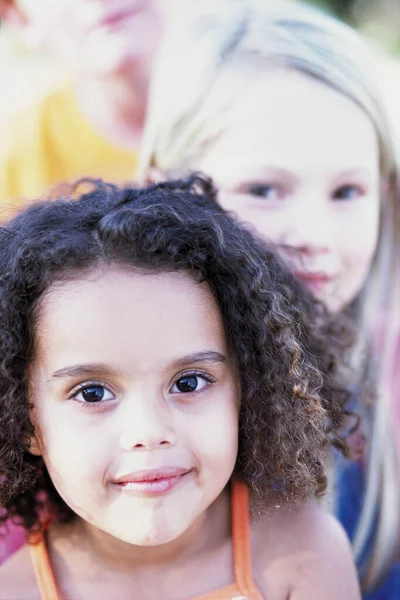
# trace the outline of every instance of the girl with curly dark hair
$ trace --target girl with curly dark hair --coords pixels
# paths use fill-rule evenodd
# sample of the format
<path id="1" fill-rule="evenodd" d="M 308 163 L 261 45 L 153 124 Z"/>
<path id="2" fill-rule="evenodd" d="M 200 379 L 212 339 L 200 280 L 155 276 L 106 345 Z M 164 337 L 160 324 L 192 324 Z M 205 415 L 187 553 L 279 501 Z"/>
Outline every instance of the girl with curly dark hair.
<path id="1" fill-rule="evenodd" d="M 30 542 L 0 568 L 1 600 L 79 598 L 204 599 L 358 599 L 359 594 L 349 545 L 337 522 L 312 500 L 326 488 L 323 462 L 329 431 L 340 425 L 339 356 L 345 349 L 337 334 L 340 328 L 326 325 L 324 309 L 306 293 L 263 242 L 256 239 L 217 206 L 210 182 L 194 175 L 189 180 L 165 183 L 144 189 L 119 188 L 100 182 L 88 182 L 90 189 L 77 201 L 70 196 L 32 204 L 0 231 L 0 502 L 3 523 L 10 518 L 23 524 Z"/>

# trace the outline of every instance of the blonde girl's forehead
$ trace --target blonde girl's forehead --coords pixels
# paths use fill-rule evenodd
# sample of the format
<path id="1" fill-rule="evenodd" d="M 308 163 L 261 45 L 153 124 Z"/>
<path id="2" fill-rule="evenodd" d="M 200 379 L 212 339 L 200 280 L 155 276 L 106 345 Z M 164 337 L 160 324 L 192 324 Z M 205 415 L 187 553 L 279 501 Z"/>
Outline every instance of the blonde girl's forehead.
<path id="1" fill-rule="evenodd" d="M 379 153 L 375 130 L 371 121 L 359 107 L 346 98 L 314 80 L 293 72 L 289 76 L 271 75 L 271 91 L 267 80 L 256 102 L 251 101 L 245 112 L 242 103 L 241 112 L 236 113 L 235 127 L 228 127 L 217 140 L 207 146 L 195 166 L 215 177 L 217 185 L 251 176 L 261 176 L 286 171 L 296 177 L 328 177 L 336 182 L 338 177 L 350 177 L 350 173 L 358 173 L 358 177 L 368 178 L 372 185 L 378 185 L 379 171 Z"/>
<path id="2" fill-rule="evenodd" d="M 372 51 L 359 35 L 343 24 L 307 6 L 298 6 L 290 1 L 268 4 L 254 0 L 222 0 L 209 4 L 202 4 L 202 12 L 195 18 L 180 22 L 177 36 L 172 32 L 166 38 L 155 66 L 148 121 L 145 131 L 140 170 L 145 169 L 151 161 L 153 166 L 176 173 L 180 166 L 185 169 L 195 155 L 220 133 L 222 120 L 227 128 L 235 123 L 236 113 L 248 96 L 255 95 L 257 83 L 274 67 L 296 70 L 314 77 L 356 102 L 370 117 L 376 129 L 380 144 L 382 169 L 385 174 L 393 168 L 393 148 L 388 124 L 374 75 Z"/>

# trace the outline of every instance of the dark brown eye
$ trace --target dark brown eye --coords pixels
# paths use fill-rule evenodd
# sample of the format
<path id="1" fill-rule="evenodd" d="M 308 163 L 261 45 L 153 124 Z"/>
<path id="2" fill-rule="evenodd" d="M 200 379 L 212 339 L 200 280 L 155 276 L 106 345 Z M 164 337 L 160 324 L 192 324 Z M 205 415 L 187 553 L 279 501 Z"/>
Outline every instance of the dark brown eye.
<path id="1" fill-rule="evenodd" d="M 185 376 L 179 379 L 175 384 L 178 390 L 183 393 L 190 393 L 196 391 L 198 384 L 198 377 L 193 375 L 189 376 Z"/>
<path id="2" fill-rule="evenodd" d="M 171 390 L 172 393 L 184 393 L 184 394 L 197 392 L 201 390 L 209 383 L 213 383 L 213 379 L 205 374 L 203 375 L 192 373 L 194 374 L 190 374 L 184 375 L 178 378 L 172 387 Z"/>
<path id="3" fill-rule="evenodd" d="M 76 399 L 82 402 L 87 403 L 99 403 L 103 401 L 112 400 L 114 397 L 112 393 L 106 388 L 102 385 L 96 384 L 91 384 L 93 385 L 88 385 L 80 389 L 78 393 L 75 396 Z"/>
<path id="4" fill-rule="evenodd" d="M 103 399 L 105 394 L 105 390 L 103 387 L 99 386 L 91 386 L 82 390 L 82 395 L 83 399 L 87 402 L 99 402 Z"/>

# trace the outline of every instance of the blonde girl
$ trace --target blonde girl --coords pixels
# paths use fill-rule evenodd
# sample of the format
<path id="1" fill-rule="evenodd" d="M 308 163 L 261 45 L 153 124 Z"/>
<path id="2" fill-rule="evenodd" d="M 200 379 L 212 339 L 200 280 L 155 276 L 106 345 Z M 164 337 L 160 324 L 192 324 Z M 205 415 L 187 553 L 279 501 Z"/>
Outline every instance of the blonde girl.
<path id="1" fill-rule="evenodd" d="M 400 509 L 398 468 L 390 416 L 396 396 L 394 381 L 394 352 L 399 305 L 400 213 L 397 167 L 391 130 L 374 75 L 374 58 L 366 44 L 355 31 L 326 14 L 301 3 L 223 0 L 201 5 L 198 15 L 178 25 L 166 38 L 154 72 L 140 165 L 141 178 L 183 174 L 191 170 L 204 170 L 218 184 L 220 204 L 276 243 L 296 274 L 333 312 L 347 311 L 359 325 L 360 334 L 352 358 L 359 374 L 357 383 L 368 403 L 368 390 L 377 385 L 376 405 L 366 422 L 369 445 L 366 490 L 354 542 L 355 555 L 365 589 L 372 589 L 387 573 L 398 550 Z"/>

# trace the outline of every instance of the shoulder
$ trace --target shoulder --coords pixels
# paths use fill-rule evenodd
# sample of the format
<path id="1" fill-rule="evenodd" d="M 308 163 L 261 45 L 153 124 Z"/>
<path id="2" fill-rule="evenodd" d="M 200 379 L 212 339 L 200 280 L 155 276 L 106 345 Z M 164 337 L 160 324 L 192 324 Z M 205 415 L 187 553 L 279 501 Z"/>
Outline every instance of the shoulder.
<path id="1" fill-rule="evenodd" d="M 316 503 L 311 503 L 298 506 L 283 506 L 270 516 L 267 522 L 264 526 L 274 527 L 278 526 L 284 535 L 284 540 L 286 544 L 290 544 L 294 549 L 323 552 L 327 554 L 336 548 L 351 554 L 351 550 L 349 541 L 343 529 L 335 517 Z"/>
<path id="2" fill-rule="evenodd" d="M 308 600 L 320 598 L 327 600 L 335 600 L 340 597 L 349 600 L 359 600 L 360 594 L 350 543 L 342 527 L 336 518 L 316 504 L 308 504 L 299 506 L 283 506 L 254 523 L 254 545 L 258 558 L 255 566 L 261 587 L 267 590 L 271 585 L 271 579 L 277 581 L 291 600 Z"/>
<path id="3" fill-rule="evenodd" d="M 52 139 L 56 125 L 59 121 L 61 114 L 65 112 L 63 108 L 66 103 L 66 99 L 71 96 L 68 88 L 53 91 L 35 101 L 35 103 L 16 114 L 6 122 L 1 122 L 0 151 L 0 195 L 3 204 L 19 204 L 19 197 L 33 197 L 42 191 L 42 179 L 46 177 L 45 159 L 53 143 Z M 58 121 L 54 116 L 58 114 Z"/>
<path id="4" fill-rule="evenodd" d="M 26 545 L 16 552 L 0 566 L 0 594 L 1 600 L 34 600 L 40 600 L 40 595 L 37 587 L 36 580 L 31 561 L 29 547 Z"/>
<path id="5" fill-rule="evenodd" d="M 21 110 L 16 112 L 5 122 L 0 121 L 1 133 L 1 156 L 6 158 L 15 157 L 20 153 L 24 151 L 24 144 L 30 146 L 34 144 L 39 145 L 38 134 L 49 106 L 53 105 L 54 101 L 58 94 L 52 92 L 43 97 L 38 98 L 30 105 Z"/>

